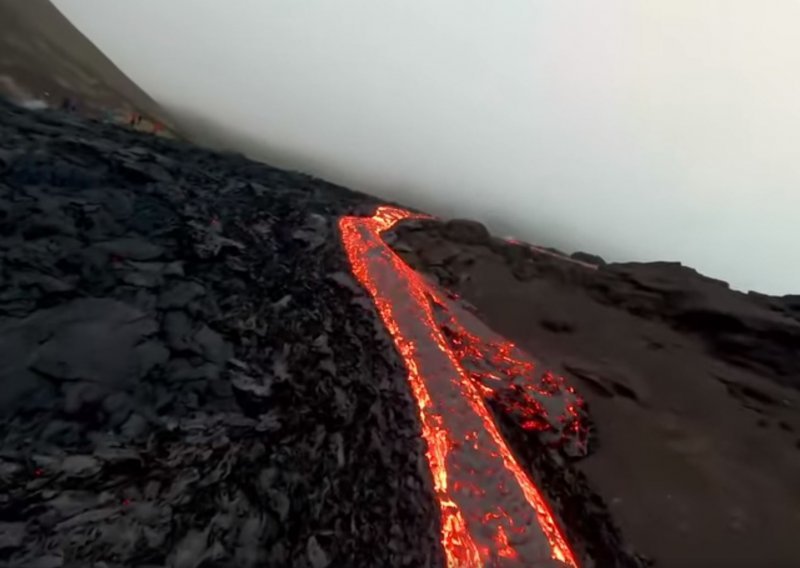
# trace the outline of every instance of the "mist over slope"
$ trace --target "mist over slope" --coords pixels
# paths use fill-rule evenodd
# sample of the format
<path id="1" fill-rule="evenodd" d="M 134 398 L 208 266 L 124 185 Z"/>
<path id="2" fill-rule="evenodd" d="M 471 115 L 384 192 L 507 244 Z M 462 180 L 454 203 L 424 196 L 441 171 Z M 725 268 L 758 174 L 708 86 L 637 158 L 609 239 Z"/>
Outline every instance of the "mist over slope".
<path id="1" fill-rule="evenodd" d="M 212 120 L 238 136 L 233 145 L 254 156 L 293 164 L 340 182 L 442 214 L 477 217 L 498 232 L 571 250 L 588 248 L 612 260 L 678 260 L 741 288 L 783 294 L 800 288 L 796 225 L 798 168 L 791 149 L 800 145 L 800 114 L 795 105 L 800 88 L 793 76 L 800 56 L 794 31 L 799 9 L 797 3 L 780 0 L 758 7 L 745 0 L 648 4 L 619 0 L 599 5 L 586 2 L 369 2 L 362 0 L 295 3 L 239 2 L 236 11 L 217 3 L 191 1 L 110 3 L 90 0 L 58 0 L 63 12 L 124 70 L 163 105 Z"/>
<path id="2" fill-rule="evenodd" d="M 121 121 L 134 112 L 164 122 L 164 113 L 157 103 L 136 85 L 59 12 L 49 0 L 0 0 L 0 94 L 16 102 L 33 108 L 70 106 L 84 115 L 107 118 L 112 110 L 117 112 Z"/>

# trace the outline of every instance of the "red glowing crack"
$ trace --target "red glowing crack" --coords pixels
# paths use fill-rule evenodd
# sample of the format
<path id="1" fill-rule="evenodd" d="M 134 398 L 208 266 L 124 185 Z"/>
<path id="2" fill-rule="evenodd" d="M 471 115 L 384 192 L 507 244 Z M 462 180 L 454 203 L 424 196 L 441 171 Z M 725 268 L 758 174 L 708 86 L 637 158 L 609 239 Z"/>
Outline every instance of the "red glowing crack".
<path id="1" fill-rule="evenodd" d="M 449 568 L 480 568 L 486 566 L 552 566 L 552 560 L 577 568 L 577 561 L 540 491 L 517 462 L 486 403 L 494 399 L 503 409 L 518 415 L 522 426 L 548 433 L 553 440 L 583 439 L 579 415 L 581 400 L 557 378 L 546 374 L 540 382 L 533 381 L 533 366 L 509 341 L 483 339 L 490 333 L 475 318 L 460 310 L 402 261 L 380 238 L 381 233 L 403 219 L 414 217 L 409 211 L 383 206 L 371 218 L 343 217 L 338 225 L 354 275 L 368 291 L 405 364 L 410 387 L 417 404 L 428 461 L 441 516 L 441 540 Z"/>

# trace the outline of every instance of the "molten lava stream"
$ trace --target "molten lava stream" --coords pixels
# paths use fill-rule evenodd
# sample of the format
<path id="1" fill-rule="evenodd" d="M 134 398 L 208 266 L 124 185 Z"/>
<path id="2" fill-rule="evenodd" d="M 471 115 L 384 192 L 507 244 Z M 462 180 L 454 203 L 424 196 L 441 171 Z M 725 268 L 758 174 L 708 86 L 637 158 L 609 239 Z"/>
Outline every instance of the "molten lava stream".
<path id="1" fill-rule="evenodd" d="M 402 261 L 380 238 L 380 234 L 400 220 L 413 215 L 398 208 L 381 207 L 372 218 L 345 217 L 340 220 L 341 236 L 354 274 L 371 295 L 381 317 L 406 365 L 410 387 L 418 406 L 424 440 L 441 516 L 441 540 L 449 568 L 479 568 L 487 566 L 553 566 L 554 560 L 571 567 L 577 567 L 576 560 L 539 490 L 522 469 L 503 438 L 484 400 L 492 391 L 467 372 L 444 336 L 436 320 L 430 298 L 435 298 L 440 309 L 444 304 L 437 291 Z M 487 344 L 486 353 L 494 350 Z"/>

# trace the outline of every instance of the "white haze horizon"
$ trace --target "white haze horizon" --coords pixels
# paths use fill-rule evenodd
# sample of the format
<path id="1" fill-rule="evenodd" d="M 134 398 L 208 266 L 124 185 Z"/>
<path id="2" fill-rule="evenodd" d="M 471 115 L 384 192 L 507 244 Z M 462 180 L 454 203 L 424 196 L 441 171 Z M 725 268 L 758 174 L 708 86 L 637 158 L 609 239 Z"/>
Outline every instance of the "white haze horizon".
<path id="1" fill-rule="evenodd" d="M 736 288 L 774 294 L 800 293 L 800 4 L 794 0 L 671 0 L 667 1 L 487 0 L 168 0 L 53 0 L 57 7 L 135 82 L 165 108 L 204 124 L 221 125 L 227 146 L 276 165 L 287 165 L 350 187 L 442 216 L 476 218 L 495 232 L 568 251 L 585 250 L 615 261 L 677 260 Z"/>

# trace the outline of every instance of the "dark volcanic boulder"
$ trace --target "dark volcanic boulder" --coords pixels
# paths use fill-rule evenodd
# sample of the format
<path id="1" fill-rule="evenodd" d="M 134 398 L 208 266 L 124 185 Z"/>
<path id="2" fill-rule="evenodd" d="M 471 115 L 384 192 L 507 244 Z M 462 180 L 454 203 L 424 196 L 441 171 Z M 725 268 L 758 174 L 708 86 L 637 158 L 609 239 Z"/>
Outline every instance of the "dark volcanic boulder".
<path id="1" fill-rule="evenodd" d="M 579 251 L 570 255 L 570 259 L 571 258 L 578 261 L 596 265 L 601 266 L 606 264 L 605 260 L 601 257 L 597 255 Z"/>
<path id="2" fill-rule="evenodd" d="M 444 233 L 450 240 L 465 244 L 477 245 L 488 244 L 490 235 L 486 227 L 477 221 L 456 219 L 445 222 Z"/>

